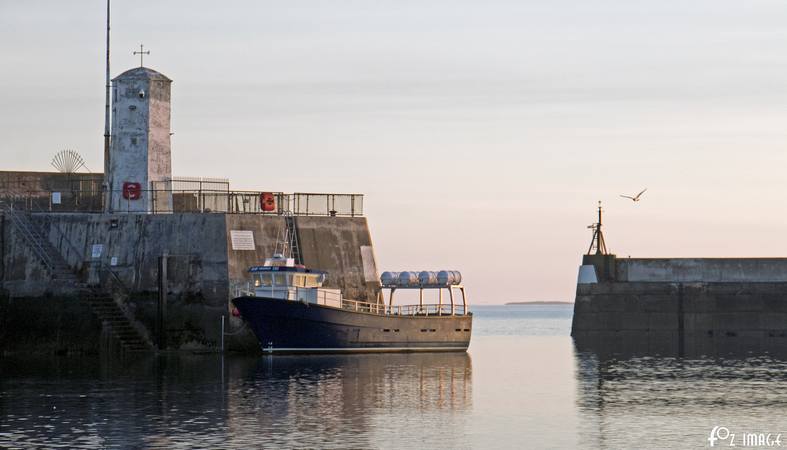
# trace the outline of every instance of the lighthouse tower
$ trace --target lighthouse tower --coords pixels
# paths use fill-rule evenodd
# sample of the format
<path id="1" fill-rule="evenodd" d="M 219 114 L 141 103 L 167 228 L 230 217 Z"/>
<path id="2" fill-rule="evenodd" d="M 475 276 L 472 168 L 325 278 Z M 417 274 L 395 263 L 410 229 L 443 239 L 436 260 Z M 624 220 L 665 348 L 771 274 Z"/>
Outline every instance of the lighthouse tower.
<path id="1" fill-rule="evenodd" d="M 171 191 L 170 104 L 171 80 L 162 74 L 146 67 L 139 67 L 124 72 L 113 80 L 111 143 L 107 181 L 111 191 L 109 210 L 113 212 L 134 212 L 171 211 L 172 203 Z"/>

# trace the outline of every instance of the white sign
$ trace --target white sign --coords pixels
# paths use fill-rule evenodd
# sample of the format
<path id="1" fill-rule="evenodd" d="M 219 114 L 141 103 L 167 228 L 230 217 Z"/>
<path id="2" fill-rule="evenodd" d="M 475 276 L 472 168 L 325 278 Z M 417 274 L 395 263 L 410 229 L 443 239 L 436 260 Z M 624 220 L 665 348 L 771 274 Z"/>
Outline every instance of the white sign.
<path id="1" fill-rule="evenodd" d="M 230 234 L 231 236 L 231 244 L 233 250 L 247 250 L 254 251 L 255 247 L 253 231 L 247 230 L 231 230 Z"/>
<path id="2" fill-rule="evenodd" d="M 91 256 L 94 260 L 100 258 L 103 252 L 103 248 L 104 248 L 103 244 L 93 244 L 92 247 Z"/>
<path id="3" fill-rule="evenodd" d="M 59 192 L 52 192 L 52 204 L 61 204 L 61 193 Z"/>
<path id="4" fill-rule="evenodd" d="M 111 256 L 110 265 L 113 266 L 117 266 L 118 262 L 118 258 L 117 256 L 113 256 L 112 258 Z"/>

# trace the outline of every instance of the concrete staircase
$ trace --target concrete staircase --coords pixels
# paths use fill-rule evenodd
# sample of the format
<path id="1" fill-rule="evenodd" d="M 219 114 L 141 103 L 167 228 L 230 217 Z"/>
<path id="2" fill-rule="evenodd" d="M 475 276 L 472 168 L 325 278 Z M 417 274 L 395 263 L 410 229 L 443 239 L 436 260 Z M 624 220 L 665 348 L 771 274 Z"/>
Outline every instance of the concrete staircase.
<path id="1" fill-rule="evenodd" d="M 135 327 L 132 321 L 109 293 L 110 289 L 102 289 L 98 287 L 89 287 L 83 283 L 65 260 L 59 250 L 51 244 L 45 234 L 31 220 L 29 213 L 5 209 L 5 215 L 12 222 L 16 229 L 25 239 L 30 248 L 36 255 L 49 272 L 53 281 L 64 282 L 78 289 L 77 293 L 81 299 L 87 303 L 97 318 L 109 327 L 112 334 L 120 343 L 124 350 L 133 352 L 150 351 L 156 351 L 155 346 L 141 333 Z M 121 284 L 115 273 L 110 271 L 106 278 L 111 282 Z"/>
<path id="2" fill-rule="evenodd" d="M 57 249 L 51 245 L 47 237 L 43 234 L 39 228 L 32 223 L 29 214 L 12 210 L 8 210 L 5 214 L 28 243 L 30 248 L 36 255 L 49 272 L 53 279 L 65 282 L 71 282 L 75 285 L 79 284 L 79 279 Z"/>
<path id="3" fill-rule="evenodd" d="M 114 299 L 110 296 L 93 291 L 88 291 L 81 294 L 81 299 L 90 305 L 93 312 L 104 324 L 108 325 L 112 334 L 119 342 L 124 350 L 132 352 L 148 352 L 156 350 L 151 342 L 142 335 L 134 326 Z"/>

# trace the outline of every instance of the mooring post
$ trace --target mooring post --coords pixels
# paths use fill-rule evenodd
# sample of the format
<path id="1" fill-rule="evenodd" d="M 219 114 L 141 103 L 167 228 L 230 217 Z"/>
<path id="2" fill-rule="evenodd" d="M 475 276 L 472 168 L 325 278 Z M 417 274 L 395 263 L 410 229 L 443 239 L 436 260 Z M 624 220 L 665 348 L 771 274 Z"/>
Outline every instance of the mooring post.
<path id="1" fill-rule="evenodd" d="M 165 251 L 159 258 L 159 278 L 158 282 L 159 294 L 158 302 L 157 327 L 158 347 L 162 350 L 166 348 L 166 311 L 168 284 L 167 279 L 167 269 L 168 255 Z"/>

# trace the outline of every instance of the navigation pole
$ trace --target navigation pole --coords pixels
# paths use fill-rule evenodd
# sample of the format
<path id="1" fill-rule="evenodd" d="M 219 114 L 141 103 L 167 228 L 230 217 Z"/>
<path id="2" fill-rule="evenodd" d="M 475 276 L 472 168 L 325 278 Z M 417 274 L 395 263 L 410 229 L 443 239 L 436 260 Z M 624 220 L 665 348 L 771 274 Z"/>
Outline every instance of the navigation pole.
<path id="1" fill-rule="evenodd" d="M 103 186 L 105 191 L 104 210 L 107 213 L 110 209 L 110 186 L 109 181 L 110 159 L 110 90 L 111 86 L 110 73 L 110 0 L 107 0 L 106 25 L 106 74 L 105 97 L 105 113 L 104 136 L 104 163 Z"/>
<path id="2" fill-rule="evenodd" d="M 608 254 L 602 230 L 602 204 L 600 200 L 598 203 L 598 222 L 590 225 L 587 227 L 593 230 L 593 237 L 587 255 L 593 254 L 593 250 L 595 247 L 595 255 L 604 255 Z"/>

